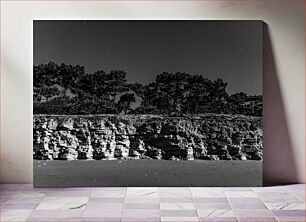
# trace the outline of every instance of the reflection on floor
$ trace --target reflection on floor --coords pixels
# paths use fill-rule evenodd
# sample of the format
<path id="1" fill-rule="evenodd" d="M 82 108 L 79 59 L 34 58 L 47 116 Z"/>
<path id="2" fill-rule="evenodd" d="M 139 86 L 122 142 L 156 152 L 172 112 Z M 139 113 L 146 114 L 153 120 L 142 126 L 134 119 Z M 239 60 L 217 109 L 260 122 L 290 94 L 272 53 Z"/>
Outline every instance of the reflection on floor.
<path id="1" fill-rule="evenodd" d="M 188 222 L 199 221 L 241 221 L 271 222 L 276 221 L 285 222 L 305 221 L 305 185 L 302 184 L 283 186 L 256 188 L 202 188 L 194 187 L 190 188 L 184 187 L 172 187 L 158 188 L 154 187 L 138 188 L 133 187 L 111 188 L 33 188 L 31 184 L 1 184 L 1 221 L 94 221 L 110 221 L 108 222 L 125 221 L 149 221 L 153 222 L 162 221 L 184 221 Z"/>

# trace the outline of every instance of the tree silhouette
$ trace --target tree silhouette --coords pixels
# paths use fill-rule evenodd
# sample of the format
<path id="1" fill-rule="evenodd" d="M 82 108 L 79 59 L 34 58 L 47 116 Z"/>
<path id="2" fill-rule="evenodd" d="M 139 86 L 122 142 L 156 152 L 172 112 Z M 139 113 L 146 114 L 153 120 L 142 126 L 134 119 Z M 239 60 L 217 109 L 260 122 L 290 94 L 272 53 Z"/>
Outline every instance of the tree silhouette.
<path id="1" fill-rule="evenodd" d="M 128 114 L 127 113 L 130 107 L 132 102 L 136 102 L 136 99 L 133 93 L 126 93 L 122 95 L 119 100 L 118 104 L 123 107 L 124 111 L 124 114 Z"/>
<path id="2" fill-rule="evenodd" d="M 192 75 L 188 73 L 178 72 L 174 73 L 164 72 L 157 74 L 155 80 L 145 85 L 140 83 L 127 83 L 127 73 L 123 70 L 113 70 L 107 73 L 102 70 L 99 70 L 93 73 L 85 73 L 84 66 L 63 64 L 59 65 L 52 62 L 39 65 L 33 67 L 33 89 L 34 113 L 74 114 L 117 114 L 122 111 L 125 114 L 129 113 L 148 114 L 177 115 L 188 114 L 197 115 L 207 113 L 214 113 L 239 114 L 255 116 L 262 116 L 262 95 L 250 96 L 242 92 L 230 95 L 226 91 L 227 83 L 221 79 L 211 80 L 201 75 Z M 136 97 L 140 98 L 140 106 L 133 110 L 131 104 L 136 101 Z M 46 97 L 46 101 L 42 99 Z"/>
<path id="3" fill-rule="evenodd" d="M 42 95 L 46 98 L 46 102 L 50 101 L 49 100 L 49 98 L 58 96 L 60 93 L 58 89 L 59 88 L 53 87 L 44 87 L 41 92 L 41 96 Z"/>
<path id="4" fill-rule="evenodd" d="M 81 76 L 85 73 L 84 69 L 85 68 L 78 65 L 74 66 L 70 65 L 65 65 L 64 63 L 60 65 L 58 72 L 58 80 L 63 88 L 62 93 L 62 97 L 66 97 L 66 93 L 68 88 L 78 87 L 75 85 L 75 81 Z"/>
<path id="5" fill-rule="evenodd" d="M 33 78 L 34 98 L 34 102 L 38 102 L 41 101 L 41 98 L 44 88 L 52 85 L 56 83 L 57 81 L 57 73 L 59 69 L 57 64 L 50 62 L 49 63 L 36 66 L 33 67 Z"/>

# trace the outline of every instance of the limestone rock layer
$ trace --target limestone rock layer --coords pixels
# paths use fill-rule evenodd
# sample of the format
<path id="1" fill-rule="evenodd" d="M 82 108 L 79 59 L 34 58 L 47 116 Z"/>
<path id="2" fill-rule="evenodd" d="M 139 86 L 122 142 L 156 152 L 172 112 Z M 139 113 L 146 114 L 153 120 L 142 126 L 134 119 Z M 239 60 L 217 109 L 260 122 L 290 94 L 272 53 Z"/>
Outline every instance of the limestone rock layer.
<path id="1" fill-rule="evenodd" d="M 33 121 L 33 135 L 34 152 L 33 154 L 35 159 L 55 159 L 66 160 L 89 159 L 101 160 L 106 159 L 156 159 L 179 160 L 192 160 L 196 159 L 211 160 L 262 160 L 263 142 L 262 121 L 262 117 L 257 117 L 238 115 L 227 115 L 205 114 L 206 115 L 188 116 L 131 115 L 109 115 L 75 116 L 35 115 Z"/>

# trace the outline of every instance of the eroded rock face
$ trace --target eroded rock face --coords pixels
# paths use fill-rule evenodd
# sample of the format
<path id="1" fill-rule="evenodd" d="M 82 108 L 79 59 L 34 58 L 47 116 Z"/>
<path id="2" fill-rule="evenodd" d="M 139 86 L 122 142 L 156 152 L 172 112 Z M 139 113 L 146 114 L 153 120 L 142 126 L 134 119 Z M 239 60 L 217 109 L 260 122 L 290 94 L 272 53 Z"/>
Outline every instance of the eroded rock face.
<path id="1" fill-rule="evenodd" d="M 206 160 L 262 160 L 262 141 L 263 137 L 262 128 L 262 118 L 238 115 L 223 115 L 207 114 L 199 116 L 169 117 L 153 115 L 125 115 L 121 116 L 111 115 L 83 116 L 58 116 L 36 115 L 33 120 L 34 144 L 34 158 L 39 159 L 61 159 L 65 160 L 88 159 L 141 159 L 145 158 L 154 159 L 183 160 L 203 159 Z"/>

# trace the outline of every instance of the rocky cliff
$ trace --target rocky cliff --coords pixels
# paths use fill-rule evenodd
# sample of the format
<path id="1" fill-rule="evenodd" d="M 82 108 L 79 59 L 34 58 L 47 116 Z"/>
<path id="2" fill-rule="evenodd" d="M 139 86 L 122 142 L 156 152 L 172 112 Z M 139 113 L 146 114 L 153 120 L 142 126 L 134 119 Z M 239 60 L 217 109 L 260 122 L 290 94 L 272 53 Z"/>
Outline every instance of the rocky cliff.
<path id="1" fill-rule="evenodd" d="M 34 159 L 63 159 L 67 160 L 82 159 L 145 159 L 193 160 L 193 159 L 216 160 L 262 160 L 262 141 L 263 137 L 262 130 L 262 118 L 239 115 L 227 115 L 205 114 L 206 115 L 177 117 L 150 115 L 121 115 L 67 116 L 41 115 L 35 115 L 33 121 L 33 132 L 34 154 Z"/>

